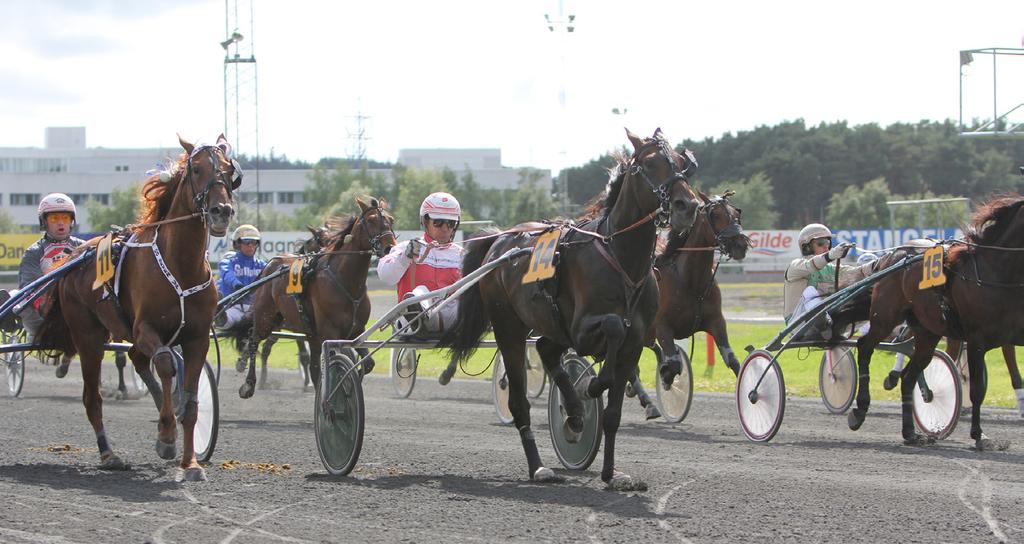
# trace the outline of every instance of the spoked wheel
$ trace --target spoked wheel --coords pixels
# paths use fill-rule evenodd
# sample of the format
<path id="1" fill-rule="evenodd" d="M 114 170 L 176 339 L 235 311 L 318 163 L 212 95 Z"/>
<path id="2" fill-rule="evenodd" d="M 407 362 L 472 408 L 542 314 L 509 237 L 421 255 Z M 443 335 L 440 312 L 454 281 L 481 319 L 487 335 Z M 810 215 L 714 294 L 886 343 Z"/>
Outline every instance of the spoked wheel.
<path id="1" fill-rule="evenodd" d="M 567 414 L 559 387 L 551 387 L 548 398 L 548 417 L 552 441 L 557 456 L 565 468 L 572 470 L 585 470 L 591 465 L 598 452 L 602 435 L 602 423 L 603 403 L 601 398 L 584 400 L 583 431 L 577 436 L 570 436 L 565 425 Z M 576 383 L 582 374 L 596 375 L 585 359 L 573 354 L 564 356 L 562 364 L 569 376 L 572 383 Z"/>
<path id="2" fill-rule="evenodd" d="M 663 360 L 659 359 L 658 364 L 658 370 L 655 375 L 656 385 L 656 397 L 658 405 L 664 420 L 670 423 L 678 423 L 685 419 L 692 404 L 693 382 L 691 363 L 688 354 L 680 345 L 676 343 L 675 348 L 682 358 L 681 373 L 676 375 L 671 385 L 667 389 L 662 381 L 660 369 L 665 364 Z"/>
<path id="3" fill-rule="evenodd" d="M 541 357 L 535 346 L 528 346 L 526 363 L 527 367 L 527 393 L 530 398 L 536 398 L 540 397 L 544 390 L 546 382 L 546 374 Z"/>
<path id="4" fill-rule="evenodd" d="M 950 435 L 956 427 L 962 402 L 962 387 L 958 371 L 954 362 L 944 351 L 936 350 L 933 354 L 932 359 L 922 373 L 931 397 L 930 401 L 926 401 L 920 383 L 915 385 L 914 390 L 913 413 L 916 426 L 923 433 L 936 439 L 944 439 Z"/>
<path id="5" fill-rule="evenodd" d="M 326 364 L 321 376 L 321 387 L 317 390 L 314 411 L 314 428 L 317 448 L 324 467 L 331 475 L 347 475 L 354 467 L 361 451 L 364 429 L 364 408 L 363 393 L 358 374 L 352 367 L 354 363 L 348 354 L 333 350 L 326 355 Z"/>
<path id="6" fill-rule="evenodd" d="M 840 346 L 836 346 L 823 353 L 819 369 L 819 388 L 822 399 L 827 409 L 833 414 L 844 414 L 852 404 L 855 397 L 857 385 L 857 362 L 852 348 Z"/>
<path id="7" fill-rule="evenodd" d="M 218 436 L 219 424 L 219 401 L 214 371 L 212 367 L 208 361 L 204 361 L 204 365 L 199 377 L 197 394 L 198 414 L 193 433 L 193 444 L 197 461 L 206 463 L 211 458 L 215 449 Z M 176 375 L 172 380 L 172 396 L 176 415 L 181 416 L 185 410 L 182 387 L 184 376 L 184 361 L 180 351 L 180 347 L 175 346 L 173 350 L 176 364 Z"/>
<path id="8" fill-rule="evenodd" d="M 502 355 L 498 352 L 494 361 L 492 377 L 492 394 L 493 402 L 498 420 L 505 425 L 513 423 L 514 419 L 512 414 L 508 405 L 509 394 L 508 385 L 508 380 Z"/>
<path id="9" fill-rule="evenodd" d="M 754 350 L 743 362 L 737 381 L 736 397 L 740 421 L 743 432 L 752 441 L 765 442 L 771 440 L 781 427 L 785 408 L 785 386 L 782 373 L 777 361 L 769 352 L 762 350 Z"/>
<path id="10" fill-rule="evenodd" d="M 6 370 L 9 394 L 13 397 L 18 397 L 23 387 L 24 381 L 25 363 L 26 353 L 21 351 L 0 354 L 0 362 L 4 362 Z M 25 342 L 26 334 L 23 328 L 13 332 L 0 330 L 0 341 L 5 345 Z"/>
<path id="11" fill-rule="evenodd" d="M 414 388 L 416 380 L 417 362 L 417 356 L 415 348 L 402 348 L 396 349 L 391 349 L 390 370 L 392 384 L 395 392 L 400 398 L 406 398 L 410 396 Z"/>

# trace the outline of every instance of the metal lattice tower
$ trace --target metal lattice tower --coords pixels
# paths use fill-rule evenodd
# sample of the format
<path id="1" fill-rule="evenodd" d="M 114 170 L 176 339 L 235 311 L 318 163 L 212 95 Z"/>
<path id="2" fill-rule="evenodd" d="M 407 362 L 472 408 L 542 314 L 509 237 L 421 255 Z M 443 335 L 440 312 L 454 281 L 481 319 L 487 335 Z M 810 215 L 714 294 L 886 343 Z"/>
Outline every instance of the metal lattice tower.
<path id="1" fill-rule="evenodd" d="M 370 139 L 367 135 L 366 123 L 370 118 L 362 113 L 361 105 L 356 114 L 350 117 L 354 123 L 354 129 L 347 130 L 350 143 L 348 158 L 354 164 L 364 165 L 367 159 L 367 143 Z"/>
<path id="2" fill-rule="evenodd" d="M 960 51 L 960 91 L 960 103 L 959 124 L 961 136 L 980 138 L 1011 139 L 1024 138 L 1024 93 L 1021 89 L 1024 82 L 1024 48 L 1004 48 L 994 47 Z M 968 118 L 971 127 L 965 126 L 965 112 Z"/>
<path id="3" fill-rule="evenodd" d="M 257 62 L 254 53 L 254 0 L 225 0 L 225 38 L 220 44 L 225 51 L 224 64 L 224 133 L 233 146 L 236 154 L 244 154 L 255 163 L 256 212 L 258 224 L 261 200 L 259 182 L 259 152 Z"/>

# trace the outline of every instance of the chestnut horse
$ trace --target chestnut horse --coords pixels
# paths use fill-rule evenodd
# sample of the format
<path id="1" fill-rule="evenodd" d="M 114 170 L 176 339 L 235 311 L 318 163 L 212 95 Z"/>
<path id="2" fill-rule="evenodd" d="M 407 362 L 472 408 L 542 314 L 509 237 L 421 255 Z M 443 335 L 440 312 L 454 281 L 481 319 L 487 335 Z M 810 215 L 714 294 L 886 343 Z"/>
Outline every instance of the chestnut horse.
<path id="1" fill-rule="evenodd" d="M 438 344 L 451 349 L 453 359 L 464 361 L 472 354 L 490 324 L 506 366 L 509 389 L 509 406 L 527 458 L 529 478 L 539 481 L 554 480 L 554 472 L 542 465 L 530 423 L 529 402 L 526 395 L 525 342 L 531 331 L 540 337 L 535 344 L 547 372 L 563 396 L 568 414 L 567 433 L 580 433 L 583 427 L 583 405 L 579 395 L 593 399 L 610 390 L 602 424 L 605 440 L 602 480 L 617 489 L 639 489 L 644 485 L 614 468 L 614 451 L 626 381 L 636 373 L 638 361 L 657 309 L 658 297 L 652 264 L 656 240 L 655 216 L 685 229 L 693 225 L 698 204 L 685 179 L 697 164 L 690 153 L 678 154 L 672 147 L 658 129 L 651 138 L 642 139 L 626 131 L 634 150 L 630 158 L 619 157 L 608 185 L 603 215 L 576 225 L 566 225 L 558 250 L 555 275 L 550 281 L 523 283 L 523 277 L 530 267 L 530 259 L 519 259 L 486 275 L 460 298 L 457 319 Z M 519 231 L 469 242 L 461 270 L 464 277 L 510 249 L 534 246 L 535 238 L 523 233 Z M 581 355 L 605 360 L 598 376 L 592 380 L 582 379 L 576 388 L 559 360 L 570 347 Z M 681 183 L 687 190 L 677 193 L 671 189 Z"/>
<path id="2" fill-rule="evenodd" d="M 671 229 L 666 247 L 656 260 L 659 276 L 658 286 L 660 299 L 653 332 L 665 356 L 661 379 L 663 384 L 671 384 L 675 376 L 681 373 L 682 357 L 676 348 L 674 340 L 688 338 L 698 331 L 705 331 L 713 337 L 727 366 L 737 375 L 739 370 L 739 361 L 730 346 L 721 305 L 721 293 L 715 277 L 717 266 L 714 262 L 716 248 L 734 260 L 743 260 L 751 241 L 742 233 L 741 210 L 733 206 L 727 199 L 735 193 L 729 191 L 722 195 L 709 197 L 699 192 L 702 203 L 693 228 L 686 233 Z"/>
<path id="3" fill-rule="evenodd" d="M 150 177 L 142 188 L 143 204 L 139 224 L 130 226 L 131 236 L 124 244 L 115 278 L 95 291 L 96 266 L 79 266 L 58 281 L 54 303 L 47 312 L 36 343 L 80 358 L 84 384 L 83 400 L 89 420 L 94 429 L 103 468 L 122 469 L 128 466 L 112 451 L 103 423 L 100 390 L 100 369 L 107 338 L 132 341 L 128 355 L 156 401 L 160 411 L 156 449 L 162 459 L 173 459 L 176 454 L 176 425 L 172 397 L 172 379 L 177 371 L 171 346 L 180 346 L 184 360 L 183 452 L 180 465 L 186 480 L 205 480 L 205 470 L 196 462 L 192 436 L 197 417 L 198 384 L 209 346 L 209 331 L 218 299 L 206 255 L 208 236 L 224 236 L 233 212 L 231 192 L 241 184 L 241 168 L 230 157 L 230 148 L 222 134 L 215 145 L 195 145 L 178 136 L 184 152 L 168 172 Z M 158 385 L 150 369 L 151 360 L 162 382 Z M 97 246 L 97 239 L 83 245 L 78 252 Z"/>
<path id="4" fill-rule="evenodd" d="M 926 438 L 915 432 L 913 416 L 913 388 L 942 335 L 967 342 L 972 410 L 970 435 L 978 450 L 1006 447 L 990 440 L 983 434 L 980 423 L 980 411 L 987 389 L 984 354 L 991 349 L 1005 345 L 1024 343 L 1024 312 L 1019 299 L 1024 287 L 1024 198 L 1016 194 L 996 198 L 982 205 L 975 214 L 965 241 L 955 242 L 944 264 L 946 284 L 922 290 L 918 287 L 923 275 L 923 262 L 919 261 L 877 283 L 871 292 L 870 331 L 858 340 L 858 363 L 860 378 L 856 406 L 848 416 L 850 428 L 856 430 L 863 422 L 870 403 L 868 367 L 874 349 L 900 322 L 907 321 L 915 334 L 914 350 L 901 382 L 902 414 L 902 433 L 905 443 L 911 445 L 927 442 Z M 893 264 L 905 255 L 905 251 L 898 251 L 883 259 L 882 267 Z"/>
<path id="5" fill-rule="evenodd" d="M 268 338 L 273 331 L 281 328 L 306 334 L 310 349 L 309 375 L 315 386 L 319 384 L 322 342 L 328 339 L 351 339 L 362 333 L 369 318 L 371 304 L 365 287 L 372 255 L 385 256 L 396 243 L 392 217 L 386 211 L 386 201 L 371 198 L 368 204 L 359 198 L 360 215 L 343 218 L 333 218 L 327 221 L 328 232 L 323 235 L 321 242 L 323 250 L 310 259 L 301 294 L 294 295 L 286 293 L 289 281 L 287 273 L 256 288 L 251 311 L 253 326 L 241 358 L 250 361 L 246 380 L 238 391 L 241 398 L 251 398 L 256 384 L 255 359 L 258 344 Z M 297 259 L 306 259 L 311 257 L 297 256 L 293 257 L 274 257 L 260 276 L 274 272 L 281 266 L 289 266 Z"/>

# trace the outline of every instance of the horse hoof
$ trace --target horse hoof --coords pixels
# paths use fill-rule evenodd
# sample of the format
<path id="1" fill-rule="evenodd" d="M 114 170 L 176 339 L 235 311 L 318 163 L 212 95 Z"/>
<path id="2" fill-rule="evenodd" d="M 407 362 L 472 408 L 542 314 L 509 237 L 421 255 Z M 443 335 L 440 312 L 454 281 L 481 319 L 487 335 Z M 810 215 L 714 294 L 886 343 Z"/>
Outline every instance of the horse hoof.
<path id="1" fill-rule="evenodd" d="M 198 466 L 185 469 L 178 467 L 176 469 L 174 479 L 177 483 L 185 482 L 192 482 L 207 481 L 207 476 L 204 468 Z"/>
<path id="2" fill-rule="evenodd" d="M 989 439 L 986 436 L 976 440 L 973 450 L 978 451 L 1006 451 L 1010 446 L 1010 441 Z"/>
<path id="3" fill-rule="evenodd" d="M 638 479 L 632 477 L 627 474 L 618 471 L 614 471 L 612 477 L 606 482 L 608 490 L 624 492 L 637 491 L 647 491 L 648 487 L 646 483 Z"/>
<path id="4" fill-rule="evenodd" d="M 531 480 L 537 482 L 547 482 L 554 481 L 556 477 L 552 469 L 542 466 L 535 471 L 531 477 Z"/>
<path id="5" fill-rule="evenodd" d="M 900 372 L 892 371 L 886 376 L 883 382 L 883 388 L 887 391 L 894 389 L 898 384 L 900 376 Z"/>
<path id="6" fill-rule="evenodd" d="M 119 390 L 119 391 L 115 392 L 114 396 L 114 400 L 118 400 L 118 401 L 127 399 L 126 398 L 126 393 Z"/>
<path id="7" fill-rule="evenodd" d="M 247 364 L 244 360 L 240 359 L 236 362 L 236 371 L 239 373 L 244 373 L 247 369 Z"/>
<path id="8" fill-rule="evenodd" d="M 563 435 L 565 439 L 568 443 L 574 444 L 578 443 L 581 436 L 582 424 L 580 430 L 573 430 L 573 426 L 571 422 L 574 419 L 569 416 L 563 424 Z"/>
<path id="9" fill-rule="evenodd" d="M 69 363 L 61 363 L 55 370 L 56 378 L 63 378 L 67 375 L 69 368 Z"/>
<path id="10" fill-rule="evenodd" d="M 174 459 L 176 456 L 176 443 L 165 443 L 159 440 L 157 440 L 155 444 L 155 449 L 158 456 L 162 459 L 167 460 Z"/>
<path id="11" fill-rule="evenodd" d="M 239 388 L 239 394 L 240 398 L 245 399 L 251 398 L 254 393 L 254 385 L 246 382 Z"/>
<path id="12" fill-rule="evenodd" d="M 651 403 L 646 406 L 645 411 L 647 421 L 648 420 L 656 419 L 661 417 L 661 414 L 655 404 Z"/>
<path id="13" fill-rule="evenodd" d="M 102 470 L 118 471 L 125 470 L 129 470 L 130 468 L 129 464 L 125 462 L 115 454 L 110 454 L 109 456 L 102 460 L 99 468 Z"/>
<path id="14" fill-rule="evenodd" d="M 849 429 L 855 431 L 861 427 L 864 422 L 865 418 L 863 415 L 858 415 L 856 408 L 847 415 Z"/>
<path id="15" fill-rule="evenodd" d="M 375 362 L 372 357 L 367 359 L 363 365 L 363 373 L 364 375 L 372 373 L 372 372 L 375 367 Z"/>
<path id="16" fill-rule="evenodd" d="M 903 444 L 907 446 L 920 446 L 931 445 L 935 443 L 935 438 L 915 433 L 908 437 L 904 437 Z"/>
<path id="17" fill-rule="evenodd" d="M 729 369 L 734 372 L 734 377 L 738 377 L 740 370 L 740 365 L 735 361 L 728 361 L 726 364 Z"/>
<path id="18" fill-rule="evenodd" d="M 627 382 L 625 386 L 625 396 L 628 398 L 634 398 L 637 393 L 631 382 Z"/>
<path id="19" fill-rule="evenodd" d="M 440 375 L 438 380 L 440 385 L 445 386 L 449 384 L 457 368 L 453 365 L 450 365 L 444 369 Z"/>

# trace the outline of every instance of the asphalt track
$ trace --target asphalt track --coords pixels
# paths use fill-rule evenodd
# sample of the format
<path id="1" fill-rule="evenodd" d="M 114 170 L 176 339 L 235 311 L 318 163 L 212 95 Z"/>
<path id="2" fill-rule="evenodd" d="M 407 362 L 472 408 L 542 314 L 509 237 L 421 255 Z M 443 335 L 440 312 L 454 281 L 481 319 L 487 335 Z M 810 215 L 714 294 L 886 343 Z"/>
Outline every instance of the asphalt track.
<path id="1" fill-rule="evenodd" d="M 1024 542 L 1024 421 L 1010 410 L 987 409 L 983 419 L 988 436 L 1014 441 L 1009 451 L 978 453 L 970 450 L 965 419 L 950 439 L 929 447 L 900 446 L 897 406 L 877 402 L 860 432 L 848 431 L 843 417 L 830 416 L 817 399 L 789 399 L 783 429 L 770 444 L 752 444 L 742 436 L 730 395 L 698 394 L 688 419 L 677 426 L 643 421 L 637 402 L 628 399 L 618 442 L 618 468 L 648 482 L 646 493 L 619 493 L 605 490 L 598 477 L 601 455 L 590 471 L 573 472 L 557 469 L 564 482 L 544 485 L 529 483 L 517 432 L 495 422 L 488 383 L 458 379 L 445 389 L 424 377 L 409 400 L 396 399 L 386 378 L 368 378 L 366 384 L 367 430 L 359 465 L 349 477 L 327 477 L 315 450 L 312 421 L 313 394 L 301 392 L 297 373 L 275 371 L 269 389 L 244 402 L 235 394 L 242 378 L 226 367 L 222 378 L 220 439 L 206 482 L 177 483 L 175 464 L 160 460 L 153 451 L 157 413 L 149 398 L 104 402 L 106 428 L 117 452 L 133 465 L 129 472 L 98 471 L 94 438 L 80 401 L 81 379 L 76 365 L 64 380 L 53 378 L 53 368 L 30 360 L 22 399 L 0 396 L 3 424 L 0 433 L 0 541 L 5 542 L 673 542 Z M 533 403 L 534 427 L 545 463 L 557 465 L 546 426 L 546 394 Z"/>

